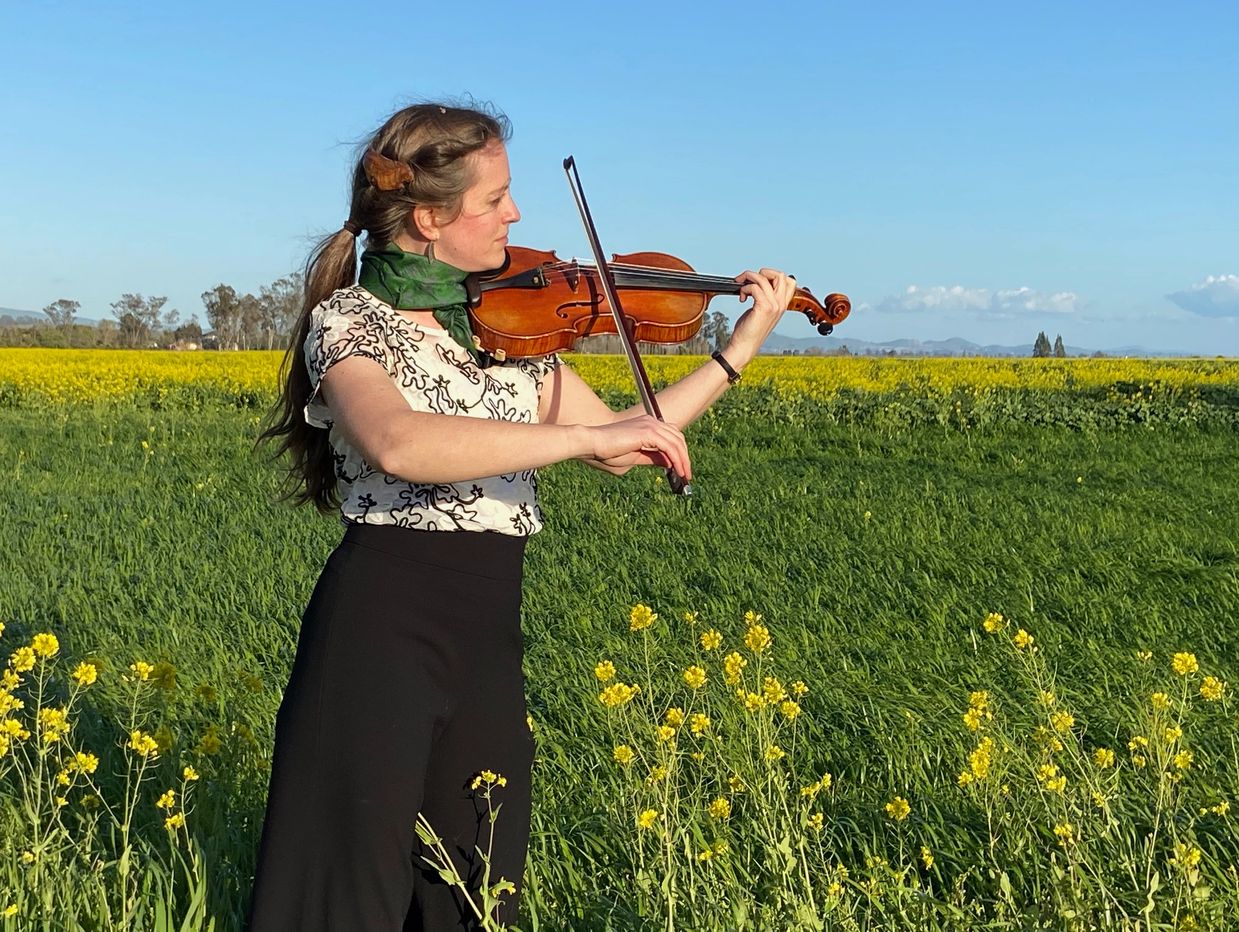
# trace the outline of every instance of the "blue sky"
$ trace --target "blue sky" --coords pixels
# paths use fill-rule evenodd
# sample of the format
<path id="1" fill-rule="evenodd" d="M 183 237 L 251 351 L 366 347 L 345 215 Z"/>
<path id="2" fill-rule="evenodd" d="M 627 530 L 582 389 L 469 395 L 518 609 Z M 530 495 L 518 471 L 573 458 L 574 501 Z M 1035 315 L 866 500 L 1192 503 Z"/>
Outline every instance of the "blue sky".
<path id="1" fill-rule="evenodd" d="M 200 294 L 221 281 L 251 291 L 301 265 L 316 238 L 345 220 L 347 178 L 356 143 L 405 102 L 469 93 L 505 111 L 515 127 L 510 149 L 515 195 L 524 214 L 512 242 L 578 256 L 589 252 L 559 164 L 575 154 L 605 248 L 614 252 L 656 249 L 680 255 L 704 273 L 723 274 L 765 264 L 786 268 L 817 293 L 846 291 L 856 307 L 836 335 L 868 340 L 962 337 L 981 343 L 1030 343 L 1040 329 L 1089 349 L 1137 344 L 1153 349 L 1239 356 L 1239 6 L 1230 2 L 852 3 L 462 4 L 102 4 L 48 0 L 0 7 L 0 306 L 36 311 L 59 297 L 78 299 L 83 317 L 101 318 L 124 291 L 163 295 L 186 316 L 202 312 Z M 813 335 L 806 321 L 788 316 L 778 329 L 789 337 Z M 713 306 L 735 317 L 737 302 L 718 297 Z"/>

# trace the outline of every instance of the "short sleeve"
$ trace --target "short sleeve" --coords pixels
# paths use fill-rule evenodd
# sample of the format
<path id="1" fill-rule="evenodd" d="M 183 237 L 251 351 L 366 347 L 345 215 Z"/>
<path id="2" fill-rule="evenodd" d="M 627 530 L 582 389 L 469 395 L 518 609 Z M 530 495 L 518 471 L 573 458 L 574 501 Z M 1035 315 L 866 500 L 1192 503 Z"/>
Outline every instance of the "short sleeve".
<path id="1" fill-rule="evenodd" d="M 381 322 L 373 309 L 363 303 L 353 305 L 333 295 L 311 312 L 310 326 L 303 349 L 305 362 L 311 385 L 311 391 L 304 408 L 304 418 L 310 426 L 328 429 L 333 425 L 329 410 L 319 391 L 323 377 L 332 366 L 351 355 L 373 359 L 390 372 L 390 352 Z"/>
<path id="2" fill-rule="evenodd" d="M 561 363 L 560 357 L 553 353 L 546 356 L 521 359 L 517 363 L 521 370 L 535 381 L 538 398 L 541 398 L 544 382 Z"/>

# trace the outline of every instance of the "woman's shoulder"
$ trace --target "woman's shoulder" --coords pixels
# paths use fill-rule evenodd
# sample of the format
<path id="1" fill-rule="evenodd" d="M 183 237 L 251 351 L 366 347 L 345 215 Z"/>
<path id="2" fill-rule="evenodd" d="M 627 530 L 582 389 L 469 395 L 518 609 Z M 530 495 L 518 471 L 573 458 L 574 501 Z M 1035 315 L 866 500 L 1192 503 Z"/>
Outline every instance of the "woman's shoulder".
<path id="1" fill-rule="evenodd" d="M 381 310 L 378 300 L 359 285 L 351 285 L 335 290 L 315 306 L 312 312 L 317 315 L 336 314 L 354 315 Z"/>

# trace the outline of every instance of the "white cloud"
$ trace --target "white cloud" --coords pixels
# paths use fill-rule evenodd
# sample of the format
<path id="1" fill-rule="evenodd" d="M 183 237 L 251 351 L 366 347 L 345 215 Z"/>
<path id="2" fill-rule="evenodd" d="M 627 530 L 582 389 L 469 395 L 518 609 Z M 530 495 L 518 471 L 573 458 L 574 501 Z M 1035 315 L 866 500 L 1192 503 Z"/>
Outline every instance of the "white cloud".
<path id="1" fill-rule="evenodd" d="M 1182 309 L 1198 315 L 1209 317 L 1222 317 L 1239 316 L 1239 276 L 1232 275 L 1207 276 L 1204 282 L 1194 284 L 1185 290 L 1178 291 L 1165 296 Z"/>
<path id="2" fill-rule="evenodd" d="M 1029 314 L 1071 314 L 1076 312 L 1081 303 L 1079 296 L 1072 292 L 1045 293 L 1025 286 L 1017 288 L 992 291 L 984 288 L 967 288 L 963 286 L 925 286 L 909 285 L 902 295 L 887 296 L 874 307 L 881 312 L 912 313 L 926 311 L 967 313 L 988 318 L 1015 318 Z"/>

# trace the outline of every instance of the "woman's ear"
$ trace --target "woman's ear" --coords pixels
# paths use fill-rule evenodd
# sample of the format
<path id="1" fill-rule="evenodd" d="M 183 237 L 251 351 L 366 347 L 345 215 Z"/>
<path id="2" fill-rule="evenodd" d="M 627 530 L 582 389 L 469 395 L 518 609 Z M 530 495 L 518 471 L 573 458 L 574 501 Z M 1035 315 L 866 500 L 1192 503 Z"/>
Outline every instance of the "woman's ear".
<path id="1" fill-rule="evenodd" d="M 419 205 L 413 208 L 411 219 L 414 233 L 422 239 L 433 242 L 440 237 L 436 213 L 433 207 Z"/>

